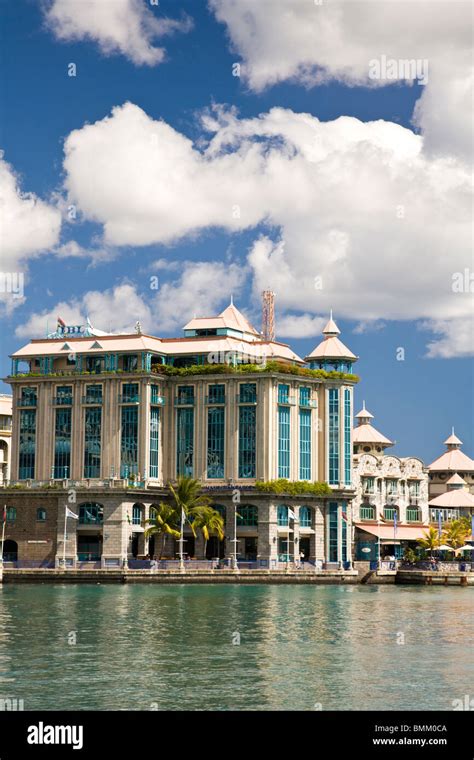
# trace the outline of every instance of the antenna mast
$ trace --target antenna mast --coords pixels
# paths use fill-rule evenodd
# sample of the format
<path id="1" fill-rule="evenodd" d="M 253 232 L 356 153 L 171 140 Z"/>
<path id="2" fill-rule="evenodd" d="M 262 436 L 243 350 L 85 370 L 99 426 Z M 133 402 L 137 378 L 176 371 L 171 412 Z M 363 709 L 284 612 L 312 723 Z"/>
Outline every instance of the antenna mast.
<path id="1" fill-rule="evenodd" d="M 269 289 L 262 292 L 262 330 L 263 336 L 266 341 L 275 341 L 275 328 L 274 305 L 275 293 Z"/>

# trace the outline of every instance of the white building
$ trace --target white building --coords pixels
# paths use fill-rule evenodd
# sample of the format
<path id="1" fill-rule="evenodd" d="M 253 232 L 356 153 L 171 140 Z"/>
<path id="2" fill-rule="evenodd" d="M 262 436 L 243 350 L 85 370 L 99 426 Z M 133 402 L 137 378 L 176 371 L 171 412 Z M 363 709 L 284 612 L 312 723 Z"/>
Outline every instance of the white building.
<path id="1" fill-rule="evenodd" d="M 10 480 L 11 449 L 12 431 L 12 396 L 7 394 L 0 394 L 0 485 Z"/>
<path id="2" fill-rule="evenodd" d="M 422 537 L 429 525 L 428 498 L 428 472 L 422 461 L 415 457 L 398 457 L 384 452 L 395 443 L 378 431 L 372 424 L 373 415 L 365 408 L 365 401 L 362 409 L 356 416 L 358 423 L 353 430 L 353 485 L 356 491 L 352 510 L 354 526 L 355 560 L 375 560 L 384 556 L 401 556 L 405 547 L 410 545 L 415 546 L 417 539 Z"/>

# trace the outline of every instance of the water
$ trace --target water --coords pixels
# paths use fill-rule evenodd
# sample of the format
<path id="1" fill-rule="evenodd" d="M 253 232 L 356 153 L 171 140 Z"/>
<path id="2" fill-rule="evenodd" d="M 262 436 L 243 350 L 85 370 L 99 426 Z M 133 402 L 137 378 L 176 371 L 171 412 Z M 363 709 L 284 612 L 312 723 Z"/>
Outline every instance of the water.
<path id="1" fill-rule="evenodd" d="M 452 709 L 452 700 L 473 695 L 474 664 L 472 642 L 474 638 L 473 589 L 377 586 L 372 587 L 224 586 L 7 585 L 0 588 L 0 698 L 24 699 L 24 709 L 224 710 L 311 709 L 341 710 Z"/>

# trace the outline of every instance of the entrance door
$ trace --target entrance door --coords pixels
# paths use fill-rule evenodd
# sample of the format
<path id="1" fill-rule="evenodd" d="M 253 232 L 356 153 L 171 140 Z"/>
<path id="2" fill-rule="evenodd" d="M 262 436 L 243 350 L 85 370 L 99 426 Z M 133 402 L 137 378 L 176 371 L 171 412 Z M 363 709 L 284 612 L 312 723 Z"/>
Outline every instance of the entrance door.
<path id="1" fill-rule="evenodd" d="M 219 558 L 221 559 L 225 557 L 225 540 L 219 541 L 217 536 L 211 536 L 207 544 L 206 551 L 206 559 L 210 560 L 212 559 Z"/>
<path id="2" fill-rule="evenodd" d="M 245 560 L 252 561 L 256 561 L 257 557 L 257 537 L 245 537 L 245 545 L 244 554 Z"/>
<path id="3" fill-rule="evenodd" d="M 308 561 L 309 560 L 310 552 L 310 538 L 308 537 L 302 537 L 304 538 L 300 538 L 299 545 L 299 552 L 304 554 L 304 561 Z"/>
<path id="4" fill-rule="evenodd" d="M 77 544 L 78 561 L 99 561 L 101 557 L 102 540 L 101 536 L 87 535 L 78 535 Z"/>
<path id="5" fill-rule="evenodd" d="M 5 540 L 3 548 L 3 557 L 4 561 L 9 562 L 13 562 L 18 560 L 18 547 L 17 542 L 9 539 Z"/>

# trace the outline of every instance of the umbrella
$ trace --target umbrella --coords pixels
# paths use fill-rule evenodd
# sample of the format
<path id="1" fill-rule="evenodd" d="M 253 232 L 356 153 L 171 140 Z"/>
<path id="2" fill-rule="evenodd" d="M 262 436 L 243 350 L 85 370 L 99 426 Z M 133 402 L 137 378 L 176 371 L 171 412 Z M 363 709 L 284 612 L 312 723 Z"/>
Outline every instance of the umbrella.
<path id="1" fill-rule="evenodd" d="M 458 549 L 457 551 L 461 552 L 466 551 L 472 551 L 474 550 L 474 546 L 472 545 L 466 544 Z"/>
<path id="2" fill-rule="evenodd" d="M 440 544 L 442 545 L 438 546 L 436 550 L 441 551 L 454 551 L 456 550 L 452 547 L 445 544 Z"/>

